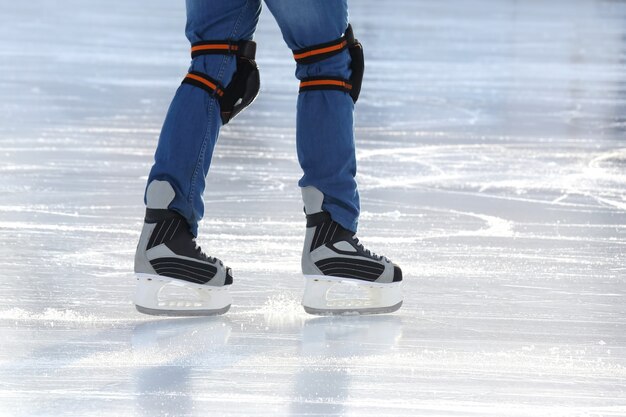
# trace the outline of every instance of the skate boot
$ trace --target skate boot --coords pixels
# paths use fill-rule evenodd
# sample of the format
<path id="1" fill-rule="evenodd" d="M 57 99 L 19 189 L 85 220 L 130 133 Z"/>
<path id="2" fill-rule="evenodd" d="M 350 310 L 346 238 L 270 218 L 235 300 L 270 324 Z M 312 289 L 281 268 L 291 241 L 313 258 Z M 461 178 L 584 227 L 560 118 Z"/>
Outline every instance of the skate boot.
<path id="1" fill-rule="evenodd" d="M 176 316 L 198 316 L 223 314 L 230 308 L 231 299 L 228 289 L 232 281 L 231 269 L 223 265 L 222 261 L 208 256 L 198 247 L 185 219 L 180 214 L 167 209 L 175 195 L 172 186 L 166 181 L 152 181 L 147 188 L 147 205 L 145 221 L 137 248 L 134 267 L 137 283 L 134 301 L 138 311 L 146 314 Z"/>
<path id="2" fill-rule="evenodd" d="M 316 187 L 302 187 L 302 192 L 307 220 L 307 226 L 302 259 L 302 268 L 306 283 L 302 304 L 306 312 L 319 315 L 338 314 L 373 314 L 393 312 L 402 306 L 402 295 L 401 290 L 402 270 L 385 257 L 377 255 L 364 248 L 353 233 L 332 220 L 329 213 L 322 210 L 323 195 Z M 337 291 L 347 293 L 345 297 L 337 296 Z"/>

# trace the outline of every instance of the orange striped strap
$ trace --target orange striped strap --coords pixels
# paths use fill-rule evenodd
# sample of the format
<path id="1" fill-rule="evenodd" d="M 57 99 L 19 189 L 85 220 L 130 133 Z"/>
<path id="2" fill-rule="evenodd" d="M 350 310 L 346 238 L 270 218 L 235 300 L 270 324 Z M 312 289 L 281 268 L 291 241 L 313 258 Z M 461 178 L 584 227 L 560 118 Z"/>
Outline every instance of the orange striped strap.
<path id="1" fill-rule="evenodd" d="M 190 71 L 185 77 L 182 82 L 188 84 L 201 88 L 213 95 L 220 97 L 224 96 L 224 89 L 220 83 L 209 76 L 205 74 L 194 71 Z"/>
<path id="2" fill-rule="evenodd" d="M 201 55 L 206 55 L 217 54 L 224 55 L 231 54 L 248 58 L 254 60 L 256 51 L 256 43 L 253 41 L 219 41 L 200 41 L 192 44 L 191 49 L 191 57 L 194 58 Z"/>
<path id="3" fill-rule="evenodd" d="M 323 60 L 335 55 L 341 52 L 350 46 L 354 42 L 354 38 L 351 26 L 349 25 L 345 32 L 344 36 L 332 41 L 293 51 L 293 56 L 297 63 L 302 64 L 309 64 Z"/>
<path id="4" fill-rule="evenodd" d="M 335 77 L 312 77 L 301 79 L 299 91 L 300 92 L 316 90 L 337 90 L 345 92 L 350 93 L 352 89 L 352 84 L 347 80 L 341 78 Z"/>

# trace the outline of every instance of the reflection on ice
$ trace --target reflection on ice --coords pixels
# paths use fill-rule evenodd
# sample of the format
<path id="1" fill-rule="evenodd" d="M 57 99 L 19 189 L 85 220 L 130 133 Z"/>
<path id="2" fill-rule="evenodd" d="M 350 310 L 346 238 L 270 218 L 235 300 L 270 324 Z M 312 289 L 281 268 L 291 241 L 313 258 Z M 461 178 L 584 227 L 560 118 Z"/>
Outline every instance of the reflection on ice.
<path id="1" fill-rule="evenodd" d="M 402 321 L 400 317 L 393 315 L 381 316 L 351 316 L 321 317 L 307 320 L 302 328 L 301 352 L 304 358 L 316 357 L 329 359 L 338 358 L 351 358 L 355 356 L 363 356 L 387 353 L 394 348 L 402 335 Z"/>
<path id="2" fill-rule="evenodd" d="M 343 415 L 346 411 L 345 402 L 349 399 L 351 388 L 351 371 L 358 370 L 353 365 L 362 356 L 377 354 L 384 355 L 394 347 L 401 335 L 401 320 L 394 316 L 372 316 L 368 317 L 325 317 L 308 320 L 302 328 L 301 355 L 304 367 L 296 374 L 290 409 L 290 415 Z M 342 358 L 349 358 L 345 362 Z"/>
<path id="3" fill-rule="evenodd" d="M 217 318 L 197 318 L 169 320 L 157 320 L 138 324 L 132 330 L 132 351 L 135 387 L 134 392 L 138 399 L 136 406 L 137 414 L 144 416 L 187 415 L 193 412 L 194 406 L 193 366 L 209 365 L 211 371 L 231 364 L 224 361 L 225 347 L 231 332 L 231 327 L 227 318 L 219 317 Z M 188 346 L 195 346 L 191 351 Z"/>

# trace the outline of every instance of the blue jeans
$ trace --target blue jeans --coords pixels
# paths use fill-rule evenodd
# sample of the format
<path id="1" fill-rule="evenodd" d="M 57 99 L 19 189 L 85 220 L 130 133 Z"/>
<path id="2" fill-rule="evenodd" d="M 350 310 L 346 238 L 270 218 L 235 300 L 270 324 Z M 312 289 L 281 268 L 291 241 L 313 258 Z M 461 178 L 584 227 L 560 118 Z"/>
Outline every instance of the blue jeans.
<path id="1" fill-rule="evenodd" d="M 353 102 L 349 94 L 334 90 L 303 91 L 298 97 L 296 142 L 298 159 L 304 173 L 298 186 L 315 186 L 325 195 L 323 209 L 329 212 L 332 218 L 346 228 L 356 232 L 359 210 L 359 197 L 355 180 L 356 164 L 353 131 Z M 176 195 L 169 208 L 186 217 L 193 235 L 197 235 L 198 222 L 204 215 L 203 195 L 206 178 L 221 125 L 219 103 L 204 90 L 189 84 L 182 84 L 178 89 L 169 108 L 161 133 L 148 181 L 166 179 L 174 188 Z M 348 11 L 347 0 L 264 0 L 279 25 L 284 39 L 290 49 L 295 50 L 334 40 L 342 35 L 348 24 Z M 191 43 L 206 40 L 249 40 L 253 38 L 261 8 L 261 0 L 186 0 L 187 16 L 186 35 Z M 313 64 L 297 64 L 296 75 L 298 79 L 320 75 L 350 78 L 350 54 L 346 50 L 330 58 Z M 193 59 L 190 70 L 202 72 L 227 86 L 236 69 L 235 57 L 226 55 L 202 55 Z"/>

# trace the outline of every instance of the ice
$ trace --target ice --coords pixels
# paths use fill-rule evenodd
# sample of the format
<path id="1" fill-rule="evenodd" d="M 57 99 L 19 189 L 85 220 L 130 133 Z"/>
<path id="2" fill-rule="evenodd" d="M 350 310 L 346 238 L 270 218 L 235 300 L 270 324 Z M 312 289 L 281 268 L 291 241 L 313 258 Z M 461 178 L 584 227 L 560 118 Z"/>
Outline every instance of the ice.
<path id="1" fill-rule="evenodd" d="M 297 182 L 300 175 L 294 147 L 296 83 L 292 59 L 270 14 L 263 12 L 257 34 L 263 91 L 256 102 L 223 130 L 209 177 L 201 239 L 208 252 L 223 259 L 235 271 L 234 304 L 228 315 L 215 318 L 159 319 L 138 314 L 131 303 L 133 255 L 143 216 L 142 195 L 163 116 L 189 62 L 182 3 L 169 1 L 34 1 L 0 3 L 0 176 L 0 416 L 214 416 L 288 415 L 293 416 L 626 416 L 626 2 L 603 0 L 535 1 L 451 0 L 446 2 L 357 0 L 351 3 L 351 21 L 366 53 L 366 78 L 356 114 L 360 188 L 363 210 L 359 234 L 367 246 L 401 264 L 406 279 L 404 306 L 398 313 L 384 316 L 322 318 L 306 315 L 299 304 L 304 283 L 299 268 L 304 221 Z"/>

